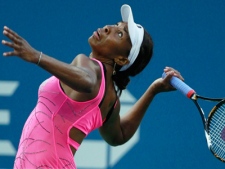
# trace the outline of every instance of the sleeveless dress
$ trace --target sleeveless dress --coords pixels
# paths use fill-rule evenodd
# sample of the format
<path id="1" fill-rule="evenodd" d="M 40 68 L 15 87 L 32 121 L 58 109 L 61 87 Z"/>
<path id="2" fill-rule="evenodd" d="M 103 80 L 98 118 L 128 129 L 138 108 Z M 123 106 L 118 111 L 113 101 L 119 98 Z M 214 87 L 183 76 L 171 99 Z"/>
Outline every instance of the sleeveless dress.
<path id="1" fill-rule="evenodd" d="M 92 59 L 99 63 L 102 75 L 101 84 L 97 96 L 93 99 L 88 101 L 82 102 L 75 101 L 69 98 L 62 90 L 60 86 L 59 79 L 53 76 L 46 80 L 40 85 L 38 93 L 38 100 L 36 106 L 31 113 L 26 122 L 23 129 L 17 153 L 14 164 L 14 168 L 19 168 L 30 169 L 34 168 L 39 169 L 61 169 L 65 168 L 76 169 L 73 155 L 70 148 L 70 144 L 77 150 L 80 145 L 69 137 L 69 132 L 72 127 L 74 127 L 80 130 L 87 135 L 93 130 L 100 127 L 103 123 L 99 105 L 104 97 L 105 89 L 105 77 L 102 63 L 97 60 Z"/>

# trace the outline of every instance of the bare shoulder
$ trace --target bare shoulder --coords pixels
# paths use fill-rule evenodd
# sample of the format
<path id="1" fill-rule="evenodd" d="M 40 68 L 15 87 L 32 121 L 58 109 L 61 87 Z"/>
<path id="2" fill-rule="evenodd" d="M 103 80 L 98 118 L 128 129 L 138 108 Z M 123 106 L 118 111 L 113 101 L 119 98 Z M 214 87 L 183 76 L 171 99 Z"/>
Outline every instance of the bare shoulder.
<path id="1" fill-rule="evenodd" d="M 98 63 L 84 54 L 80 54 L 76 56 L 71 63 L 71 65 L 72 65 L 82 70 L 88 74 L 90 78 L 91 77 L 94 78 L 96 77 L 96 79 L 98 82 L 98 84 L 101 79 L 102 75 L 101 69 Z"/>
<path id="2" fill-rule="evenodd" d="M 90 59 L 90 58 L 84 54 L 78 54 L 73 60 L 71 64 L 71 65 L 78 66 L 80 65 L 78 64 L 87 63 Z"/>
<path id="3" fill-rule="evenodd" d="M 74 59 L 71 64 L 72 65 L 83 68 L 88 68 L 92 70 L 97 70 L 97 71 L 99 70 L 99 66 L 97 62 L 91 59 L 87 56 L 84 54 L 81 54 L 77 55 Z"/>

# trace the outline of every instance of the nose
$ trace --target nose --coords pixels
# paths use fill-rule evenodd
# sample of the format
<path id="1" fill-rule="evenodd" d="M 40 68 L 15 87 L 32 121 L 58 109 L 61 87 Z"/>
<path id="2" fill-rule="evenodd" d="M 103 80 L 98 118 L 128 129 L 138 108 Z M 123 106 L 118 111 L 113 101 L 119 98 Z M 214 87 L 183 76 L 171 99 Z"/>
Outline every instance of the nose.
<path id="1" fill-rule="evenodd" d="M 109 26 L 107 25 L 103 27 L 104 32 L 107 34 L 109 34 L 110 30 Z"/>

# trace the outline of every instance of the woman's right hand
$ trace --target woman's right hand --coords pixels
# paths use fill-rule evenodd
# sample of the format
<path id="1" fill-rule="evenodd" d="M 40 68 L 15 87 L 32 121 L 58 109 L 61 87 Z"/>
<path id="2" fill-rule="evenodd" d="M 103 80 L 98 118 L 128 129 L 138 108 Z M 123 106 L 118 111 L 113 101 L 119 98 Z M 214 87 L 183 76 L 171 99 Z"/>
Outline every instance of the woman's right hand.
<path id="1" fill-rule="evenodd" d="M 15 32 L 9 28 L 5 26 L 4 26 L 3 30 L 3 34 L 9 39 L 12 41 L 10 42 L 11 41 L 2 40 L 2 44 L 9 47 L 13 49 L 13 51 L 5 52 L 4 51 L 3 56 L 7 56 L 5 57 L 12 56 L 17 56 L 24 60 L 28 62 L 37 63 L 38 63 L 39 58 L 40 54 L 40 52 L 39 52 L 30 46 L 28 42 L 23 38 L 20 36 Z"/>

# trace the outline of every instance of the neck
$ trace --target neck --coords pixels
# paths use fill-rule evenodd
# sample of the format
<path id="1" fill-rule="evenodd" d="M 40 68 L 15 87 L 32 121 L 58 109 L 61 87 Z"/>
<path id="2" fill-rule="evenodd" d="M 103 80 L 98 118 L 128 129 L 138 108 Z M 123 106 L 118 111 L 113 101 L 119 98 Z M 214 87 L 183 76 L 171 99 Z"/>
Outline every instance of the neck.
<path id="1" fill-rule="evenodd" d="M 104 64 L 108 65 L 112 67 L 114 67 L 114 62 L 113 58 L 112 60 L 98 59 L 95 57 L 94 56 L 93 52 L 91 52 L 89 56 L 91 58 L 95 58 Z M 103 61 L 104 60 L 106 61 Z"/>
<path id="2" fill-rule="evenodd" d="M 115 65 L 112 63 L 101 61 L 105 65 L 105 67 L 108 67 L 109 70 L 107 72 L 109 73 L 110 76 L 115 75 Z M 109 65 L 107 66 L 107 65 Z M 109 66 L 109 67 L 108 66 Z"/>

